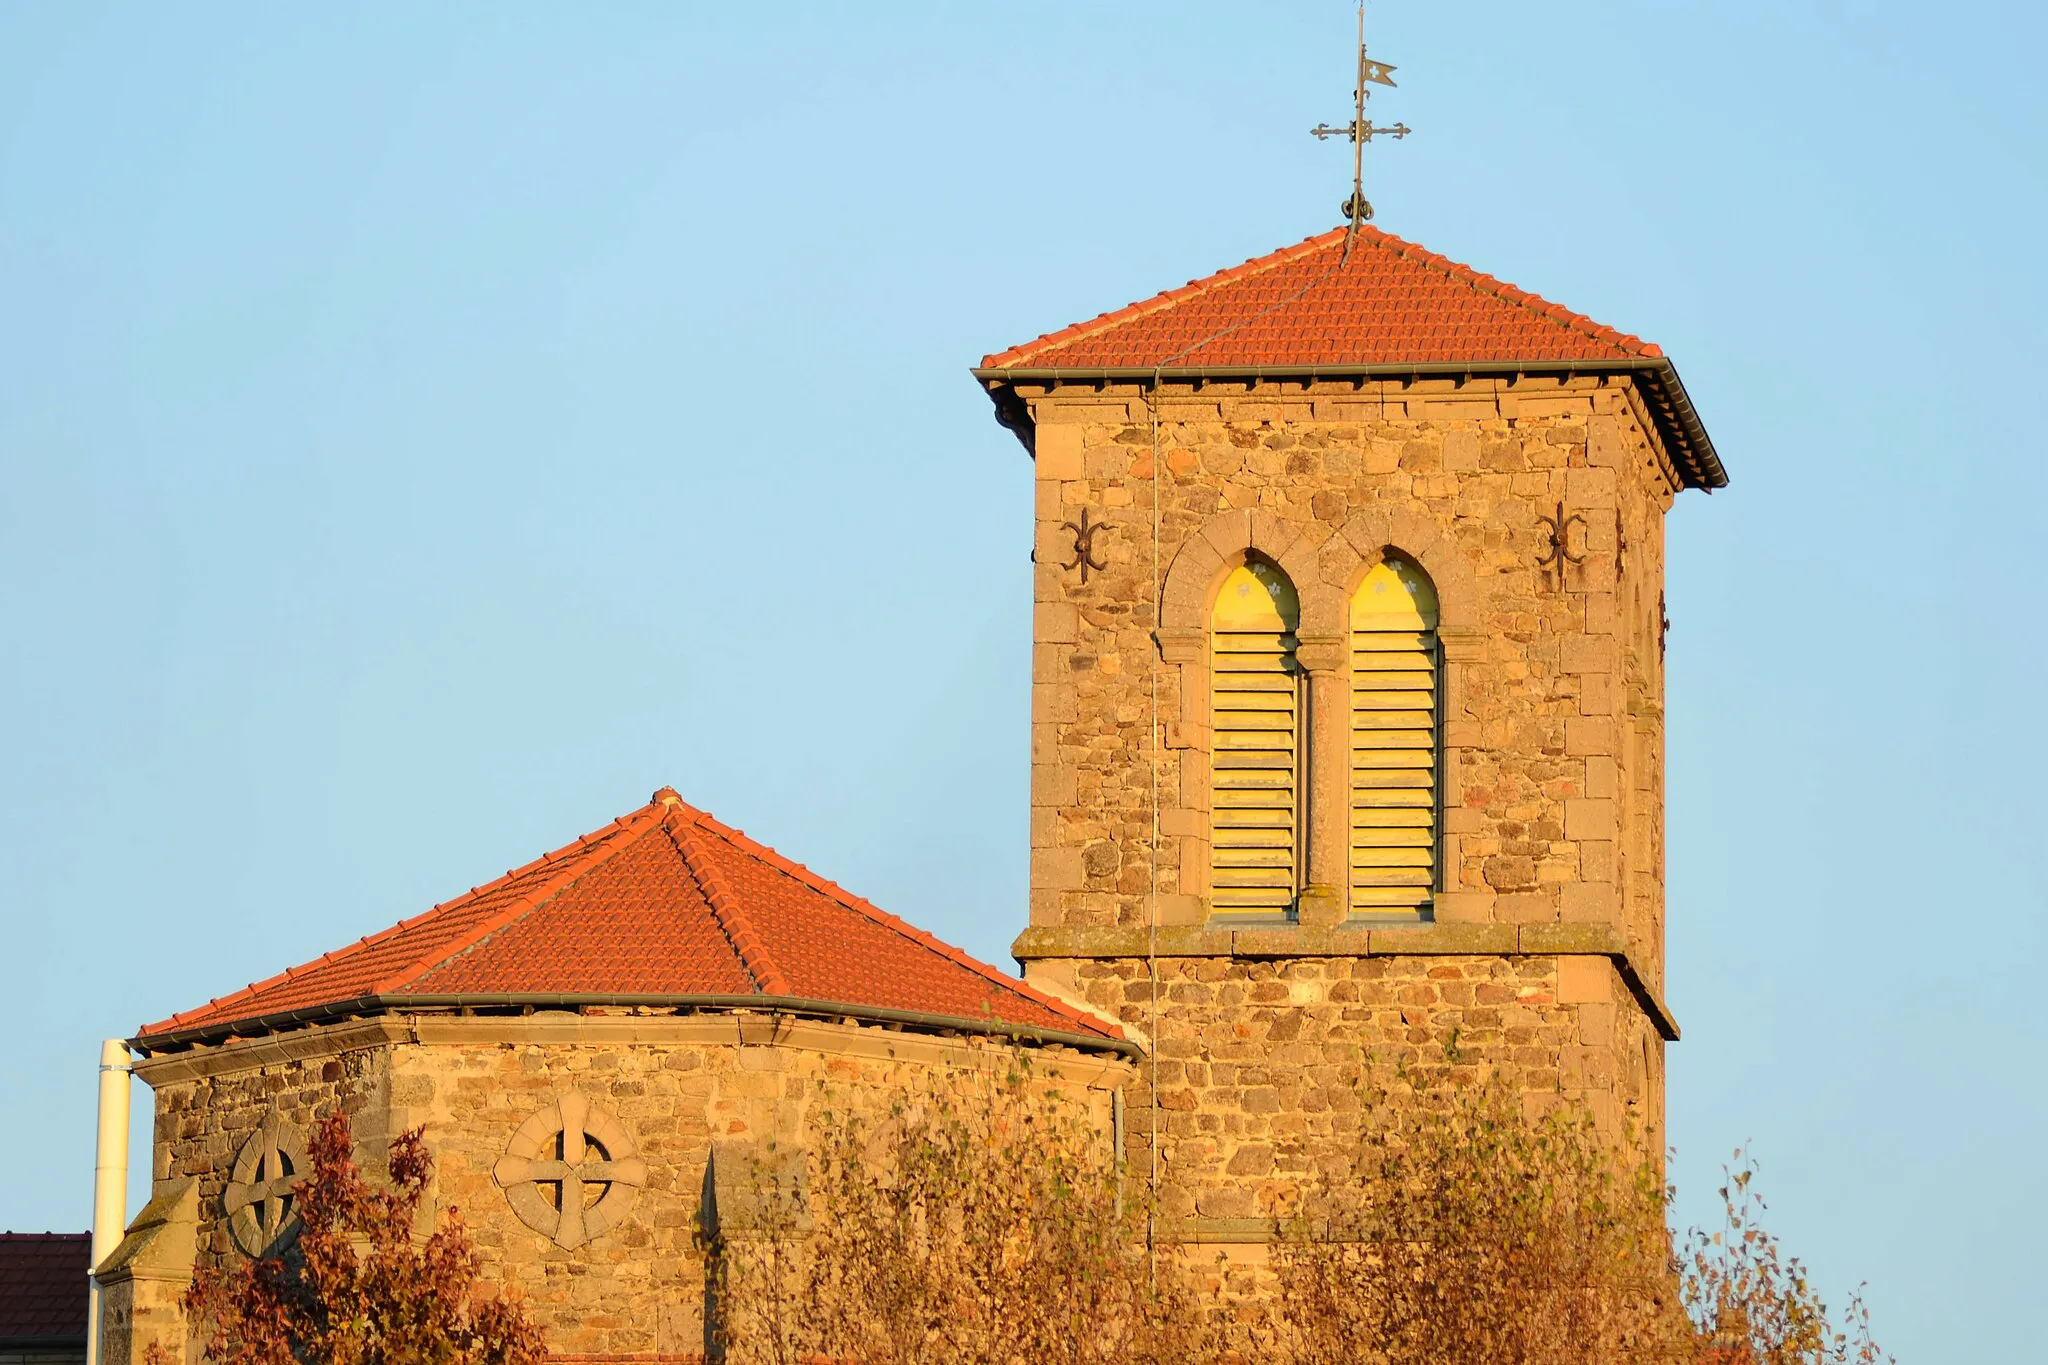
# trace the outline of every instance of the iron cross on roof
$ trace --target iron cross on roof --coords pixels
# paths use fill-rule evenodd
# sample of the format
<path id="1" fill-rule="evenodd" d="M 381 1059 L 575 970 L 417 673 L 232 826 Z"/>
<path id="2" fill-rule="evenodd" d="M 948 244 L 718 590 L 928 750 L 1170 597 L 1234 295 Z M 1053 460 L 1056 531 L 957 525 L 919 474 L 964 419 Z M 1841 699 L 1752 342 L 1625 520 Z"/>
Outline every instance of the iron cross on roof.
<path id="1" fill-rule="evenodd" d="M 1341 209 L 1350 222 L 1342 259 L 1347 260 L 1359 225 L 1372 217 L 1372 208 L 1362 193 L 1362 157 L 1364 144 L 1380 134 L 1402 140 L 1412 131 L 1403 123 L 1381 128 L 1366 120 L 1365 111 L 1369 83 L 1393 88 L 1396 84 L 1391 77 L 1394 66 L 1368 58 L 1364 36 L 1364 5 L 1362 0 L 1358 8 L 1358 58 L 1354 120 L 1343 126 L 1320 124 L 1309 131 L 1320 140 L 1341 135 L 1348 136 L 1354 145 L 1354 190 Z"/>

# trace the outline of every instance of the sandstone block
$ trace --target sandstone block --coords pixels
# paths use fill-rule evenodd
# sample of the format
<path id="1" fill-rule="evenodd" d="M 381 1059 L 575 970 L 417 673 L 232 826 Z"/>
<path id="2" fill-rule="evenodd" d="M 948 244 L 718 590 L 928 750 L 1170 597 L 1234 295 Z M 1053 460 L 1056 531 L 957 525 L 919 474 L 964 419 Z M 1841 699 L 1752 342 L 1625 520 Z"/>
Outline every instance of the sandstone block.
<path id="1" fill-rule="evenodd" d="M 1073 480 L 1083 477 L 1084 466 L 1082 442 L 1083 428 L 1077 423 L 1040 423 L 1036 429 L 1034 444 L 1035 477 L 1039 480 Z"/>
<path id="2" fill-rule="evenodd" d="M 1230 1160 L 1227 1169 L 1230 1174 L 1240 1176 L 1262 1176 L 1271 1172 L 1274 1165 L 1274 1153 L 1271 1146 L 1260 1144 L 1241 1146 Z"/>
<path id="3" fill-rule="evenodd" d="M 1610 672 L 1614 669 L 1616 661 L 1615 643 L 1610 636 L 1566 636 L 1559 641 L 1559 666 L 1563 672 L 1576 674 Z"/>
<path id="4" fill-rule="evenodd" d="M 1614 801 L 1598 797 L 1566 800 L 1565 838 L 1575 840 L 1612 840 L 1615 831 Z"/>
<path id="5" fill-rule="evenodd" d="M 1570 717 L 1565 721 L 1566 739 L 1566 753 L 1571 756 L 1613 756 L 1617 749 L 1616 727 L 1611 719 L 1604 717 Z"/>
<path id="6" fill-rule="evenodd" d="M 1475 430 L 1460 430 L 1447 433 L 1444 439 L 1442 451 L 1442 463 L 1445 470 L 1451 472 L 1475 471 L 1479 466 L 1479 433 Z"/>
<path id="7" fill-rule="evenodd" d="M 1516 928 L 1510 924 L 1439 923 L 1407 928 L 1373 929 L 1369 931 L 1371 951 L 1375 956 L 1489 954 L 1514 952 L 1516 944 Z"/>
<path id="8" fill-rule="evenodd" d="M 1587 456 L 1589 464 L 1597 468 L 1612 469 L 1623 467 L 1628 463 L 1628 448 L 1623 432 L 1624 419 L 1620 415 L 1597 414 L 1588 421 L 1588 443 Z"/>
<path id="9" fill-rule="evenodd" d="M 1505 892 L 1521 890 L 1535 886 L 1537 881 L 1534 858 L 1521 855 L 1498 855 L 1486 859 L 1484 863 L 1484 876 L 1486 883 L 1496 891 Z"/>
<path id="10" fill-rule="evenodd" d="M 1559 958 L 1557 963 L 1558 981 L 1557 991 L 1559 1003 L 1578 1005 L 1609 1002 L 1614 998 L 1615 974 L 1611 963 L 1606 957 L 1570 956 Z"/>
<path id="11" fill-rule="evenodd" d="M 1490 923 L 1494 918 L 1494 906 L 1497 898 L 1495 893 L 1488 891 L 1447 891 L 1436 894 L 1433 904 L 1435 916 L 1439 923 L 1453 924 L 1468 923 Z"/>
<path id="12" fill-rule="evenodd" d="M 1610 756 L 1591 756 L 1587 758 L 1586 771 L 1585 794 L 1589 798 L 1612 799 L 1618 796 L 1618 767 L 1615 759 Z"/>
<path id="13" fill-rule="evenodd" d="M 1613 467 L 1595 467 L 1567 469 L 1565 481 L 1565 501 L 1572 509 L 1613 509 L 1617 504 L 1617 476 Z M 1597 520 L 1589 516 L 1588 521 Z"/>
<path id="14" fill-rule="evenodd" d="M 1561 917 L 1567 923 L 1610 923 L 1618 918 L 1618 903 L 1612 883 L 1579 882 L 1565 885 L 1561 890 Z"/>
<path id="15" fill-rule="evenodd" d="M 1043 683 L 1034 685 L 1032 693 L 1033 703 L 1032 718 L 1034 722 L 1070 722 L 1076 719 L 1077 711 L 1075 695 L 1070 685 Z"/>
<path id="16" fill-rule="evenodd" d="M 1056 890 L 1078 890 L 1087 884 L 1081 849 L 1068 847 L 1036 849 L 1031 853 L 1031 878 L 1034 885 Z"/>
<path id="17" fill-rule="evenodd" d="M 1615 881 L 1615 842 L 1602 840 L 1583 840 L 1578 842 L 1579 860 L 1579 880 L 1589 883 L 1609 883 Z"/>
<path id="18" fill-rule="evenodd" d="M 1229 562 L 1239 557 L 1253 543 L 1249 512 L 1241 511 L 1215 517 L 1203 529 L 1200 536 L 1220 558 L 1222 562 Z"/>
<path id="19" fill-rule="evenodd" d="M 1070 644 L 1079 638 L 1079 608 L 1070 603 L 1037 603 L 1034 608 L 1034 639 L 1041 644 Z"/>
<path id="20" fill-rule="evenodd" d="M 1494 920 L 1508 924 L 1542 923 L 1555 920 L 1558 916 L 1557 902 L 1549 892 L 1524 892 L 1499 896 L 1494 903 Z"/>
<path id="21" fill-rule="evenodd" d="M 1130 474 L 1131 456 L 1129 451 L 1119 446 L 1109 445 L 1084 450 L 1084 467 L 1086 480 L 1096 483 L 1108 483 L 1123 480 Z"/>
<path id="22" fill-rule="evenodd" d="M 1032 770 L 1032 801 L 1034 806 L 1067 808 L 1074 805 L 1078 798 L 1078 771 L 1071 766 L 1062 764 L 1035 764 Z"/>
<path id="23" fill-rule="evenodd" d="M 1082 852 L 1082 867 L 1089 878 L 1098 879 L 1113 876 L 1122 862 L 1119 847 L 1112 841 L 1104 840 L 1087 845 Z"/>
<path id="24" fill-rule="evenodd" d="M 1610 1047 L 1615 1039 L 1616 1008 L 1613 1004 L 1601 1003 L 1587 1003 L 1578 1007 L 1578 1042 L 1586 1046 Z"/>

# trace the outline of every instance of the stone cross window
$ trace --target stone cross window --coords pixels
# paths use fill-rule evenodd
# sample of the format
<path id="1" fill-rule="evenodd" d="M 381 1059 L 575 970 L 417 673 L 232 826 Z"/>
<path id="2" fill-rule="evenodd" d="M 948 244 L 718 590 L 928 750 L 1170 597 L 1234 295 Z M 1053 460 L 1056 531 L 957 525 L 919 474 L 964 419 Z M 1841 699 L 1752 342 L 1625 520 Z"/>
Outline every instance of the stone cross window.
<path id="1" fill-rule="evenodd" d="M 638 1156 L 630 1133 L 616 1116 L 573 1089 L 527 1119 L 516 1132 L 492 1172 L 520 1221 L 566 1248 L 574 1248 L 623 1222 L 648 1174 L 646 1161 Z"/>
<path id="2" fill-rule="evenodd" d="M 233 1240 L 244 1253 L 254 1258 L 276 1254 L 298 1231 L 295 1186 L 309 1172 L 304 1132 L 272 1112 L 243 1144 L 236 1157 L 223 1197 L 223 1208 Z"/>

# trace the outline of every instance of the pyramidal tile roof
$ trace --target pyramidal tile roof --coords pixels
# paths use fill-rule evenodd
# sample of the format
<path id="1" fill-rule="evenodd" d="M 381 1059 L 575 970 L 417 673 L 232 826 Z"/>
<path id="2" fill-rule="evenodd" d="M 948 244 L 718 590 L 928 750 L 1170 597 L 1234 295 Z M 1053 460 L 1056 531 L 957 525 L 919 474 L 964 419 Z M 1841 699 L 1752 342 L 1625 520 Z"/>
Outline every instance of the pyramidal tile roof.
<path id="1" fill-rule="evenodd" d="M 1019 383 L 1237 375 L 1249 376 L 1442 373 L 1511 375 L 1550 370 L 1633 375 L 1685 487 L 1725 487 L 1727 475 L 1673 365 L 1658 347 L 1374 227 L 1361 225 L 1347 257 L 1342 227 L 987 357 L 974 372 L 996 401 L 998 417 L 1031 448 L 1029 411 L 1005 390 Z"/>
<path id="2" fill-rule="evenodd" d="M 714 1007 L 776 1002 L 810 1012 L 949 1021 L 986 1032 L 1020 1030 L 1120 1042 L 1121 1030 L 968 956 L 688 805 L 665 787 L 646 806 L 430 911 L 308 963 L 142 1029 L 135 1042 L 144 1048 L 354 1012 L 463 1003 L 703 1003 Z"/>
<path id="3" fill-rule="evenodd" d="M 984 358 L 984 368 L 1312 367 L 1333 365 L 1630 359 L 1662 357 L 1659 348 L 1381 230 L 1362 225 L 1348 260 L 1344 259 L 1344 227 Z"/>

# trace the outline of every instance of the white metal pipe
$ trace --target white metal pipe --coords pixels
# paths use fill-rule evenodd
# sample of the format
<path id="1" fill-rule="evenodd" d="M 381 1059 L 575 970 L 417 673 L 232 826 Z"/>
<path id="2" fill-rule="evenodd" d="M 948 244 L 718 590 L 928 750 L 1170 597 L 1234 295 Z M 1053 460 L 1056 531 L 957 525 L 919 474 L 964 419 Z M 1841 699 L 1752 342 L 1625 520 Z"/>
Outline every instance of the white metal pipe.
<path id="1" fill-rule="evenodd" d="M 101 1290 L 95 1274 L 103 1261 L 119 1246 L 125 1231 L 132 1065 L 126 1045 L 116 1038 L 104 1041 L 100 1057 L 94 1201 L 89 1278 L 89 1311 L 87 1365 L 99 1365 L 101 1354 Z"/>

